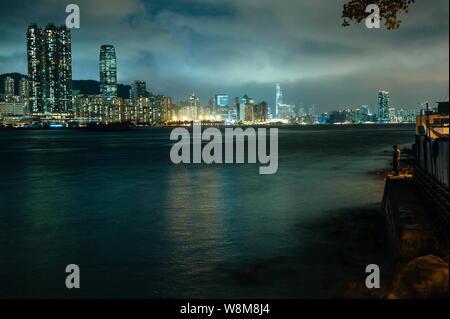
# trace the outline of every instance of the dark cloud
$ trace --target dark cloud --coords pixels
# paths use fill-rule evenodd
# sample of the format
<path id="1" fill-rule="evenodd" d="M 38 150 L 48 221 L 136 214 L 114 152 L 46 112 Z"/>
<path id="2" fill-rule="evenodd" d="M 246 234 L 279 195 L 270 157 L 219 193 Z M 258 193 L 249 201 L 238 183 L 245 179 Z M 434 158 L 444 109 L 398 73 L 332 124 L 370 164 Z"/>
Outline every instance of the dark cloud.
<path id="1" fill-rule="evenodd" d="M 281 82 L 288 103 L 313 104 L 322 111 L 365 104 L 375 106 L 377 89 L 391 90 L 393 105 L 413 107 L 424 100 L 438 100 L 448 95 L 448 0 L 417 1 L 412 7 L 411 13 L 402 16 L 403 23 L 399 30 L 368 29 L 362 24 L 341 28 L 341 11 L 344 0 L 279 0 L 164 0 L 156 1 L 134 0 L 70 0 L 8 1 L 0 0 L 2 7 L 9 9 L 0 11 L 0 73 L 13 72 L 26 72 L 26 55 L 25 34 L 28 24 L 34 22 L 44 25 L 49 22 L 63 24 L 66 16 L 65 5 L 76 2 L 81 8 L 81 29 L 73 31 L 73 73 L 75 79 L 97 79 L 99 46 L 105 43 L 115 44 L 117 53 L 119 81 L 125 84 L 137 79 L 147 80 L 151 89 L 178 99 L 193 91 L 197 92 L 204 103 L 216 93 L 228 93 L 232 96 L 248 94 L 259 100 L 274 101 L 274 82 Z"/>

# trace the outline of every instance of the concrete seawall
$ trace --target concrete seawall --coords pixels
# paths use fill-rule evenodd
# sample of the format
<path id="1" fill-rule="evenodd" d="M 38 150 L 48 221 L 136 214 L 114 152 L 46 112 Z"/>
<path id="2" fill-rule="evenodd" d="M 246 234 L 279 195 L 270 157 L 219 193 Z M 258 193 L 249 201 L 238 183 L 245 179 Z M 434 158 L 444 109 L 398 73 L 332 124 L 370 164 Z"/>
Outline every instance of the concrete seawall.
<path id="1" fill-rule="evenodd" d="M 411 175 L 403 175 L 397 176 L 387 175 L 383 201 L 383 207 L 386 218 L 389 243 L 394 261 L 395 267 L 391 291 L 387 298 L 448 298 L 448 234 L 446 239 L 433 224 L 433 220 L 430 208 L 418 192 Z"/>

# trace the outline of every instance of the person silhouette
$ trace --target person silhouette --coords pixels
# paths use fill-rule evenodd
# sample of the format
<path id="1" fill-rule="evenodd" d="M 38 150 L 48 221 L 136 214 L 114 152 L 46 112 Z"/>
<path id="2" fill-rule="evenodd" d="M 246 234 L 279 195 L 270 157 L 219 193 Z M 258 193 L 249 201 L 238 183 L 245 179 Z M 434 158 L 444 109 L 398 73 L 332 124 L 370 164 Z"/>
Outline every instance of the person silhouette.
<path id="1" fill-rule="evenodd" d="M 393 145 L 393 166 L 394 176 L 395 176 L 399 175 L 400 169 L 400 154 L 401 154 L 400 150 L 397 145 Z"/>

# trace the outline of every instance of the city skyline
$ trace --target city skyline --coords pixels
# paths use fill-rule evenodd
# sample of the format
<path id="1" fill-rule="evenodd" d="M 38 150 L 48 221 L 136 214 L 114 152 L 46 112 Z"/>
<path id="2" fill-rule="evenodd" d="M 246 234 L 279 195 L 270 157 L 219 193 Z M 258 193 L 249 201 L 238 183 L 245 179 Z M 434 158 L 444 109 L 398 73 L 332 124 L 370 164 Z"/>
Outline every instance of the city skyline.
<path id="1" fill-rule="evenodd" d="M 47 101 L 35 92 L 29 95 L 27 78 L 19 75 L 20 80 L 15 90 L 14 78 L 9 75 L 0 75 L 4 80 L 4 94 L 0 95 L 0 118 L 5 123 L 14 123 L 19 126 L 27 126 L 27 122 L 38 119 L 46 121 L 62 121 L 62 126 L 86 125 L 87 122 L 118 123 L 133 123 L 139 125 L 170 125 L 180 121 L 184 122 L 189 121 L 224 122 L 235 125 L 272 123 L 287 124 L 362 124 L 385 123 L 414 123 L 416 116 L 420 114 L 423 105 L 414 109 L 397 108 L 390 104 L 390 91 L 378 90 L 378 105 L 371 110 L 369 105 L 339 107 L 327 112 L 318 112 L 313 103 L 306 109 L 303 104 L 293 105 L 283 103 L 281 85 L 277 83 L 275 87 L 276 104 L 271 107 L 266 101 L 257 102 L 246 94 L 242 97 L 235 97 L 231 104 L 227 94 L 216 94 L 214 98 L 209 100 L 207 105 L 201 103 L 197 95 L 193 91 L 186 100 L 182 100 L 175 103 L 172 98 L 152 92 L 148 92 L 145 81 L 137 80 L 132 83 L 125 97 L 117 96 L 116 65 L 113 45 L 103 45 L 100 50 L 99 70 L 102 81 L 98 82 L 98 92 L 90 95 L 78 90 L 67 92 L 72 96 L 71 103 L 73 107 L 62 113 L 53 107 L 44 112 L 26 106 L 38 100 Z M 49 86 L 44 75 L 31 82 L 30 88 Z M 36 61 L 31 54 L 29 76 L 33 79 Z M 58 96 L 52 101 L 55 106 L 65 101 L 64 96 Z M 52 54 L 58 57 L 64 50 L 59 46 Z M 41 55 L 46 56 L 48 49 L 44 49 Z M 31 25 L 31 30 L 37 26 Z"/>
<path id="2" fill-rule="evenodd" d="M 81 17 L 81 29 L 72 29 L 73 79 L 97 79 L 98 47 L 106 43 L 114 45 L 120 65 L 117 76 L 119 83 L 130 84 L 137 80 L 146 80 L 148 89 L 180 100 L 194 90 L 203 102 L 222 91 L 231 96 L 240 96 L 245 93 L 274 105 L 273 84 L 281 83 L 285 93 L 284 100 L 291 104 L 314 104 L 322 111 L 330 111 L 338 105 L 376 105 L 376 100 L 368 100 L 374 89 L 387 89 L 396 93 L 392 100 L 394 106 L 413 108 L 425 100 L 443 100 L 448 94 L 448 38 L 446 34 L 448 3 L 440 0 L 432 7 L 422 3 L 415 4 L 399 30 L 367 30 L 363 24 L 344 28 L 340 26 L 341 3 L 334 4 L 324 1 L 316 4 L 284 3 L 239 4 L 234 1 L 225 1 L 220 4 L 197 2 L 158 3 L 134 0 L 126 3 L 97 1 L 95 11 L 89 2 L 80 1 Z M 25 74 L 26 56 L 22 54 L 23 45 L 16 37 L 22 34 L 30 22 L 62 24 L 66 16 L 64 10 L 66 2 L 42 1 L 42 10 L 35 14 L 25 8 L 23 14 L 11 20 L 5 15 L 6 27 L 0 38 L 5 45 L 0 50 L 0 73 L 18 72 Z M 282 42 L 255 25 L 254 19 L 244 19 L 252 11 L 266 17 L 272 14 L 274 31 L 285 36 Z M 219 34 L 217 26 L 227 26 L 236 19 L 243 30 L 241 42 L 229 33 Z M 285 17 L 289 6 L 302 10 L 289 15 L 285 26 L 281 25 L 280 13 Z M 210 28 L 199 29 L 198 25 L 203 19 Z M 10 7 L 13 13 L 20 4 L 20 0 Z M 323 17 L 314 22 L 306 13 L 314 17 Z M 99 19 L 100 13 L 112 21 Z M 175 21 L 169 17 L 175 18 L 182 25 L 174 25 Z M 307 28 L 298 28 L 304 23 L 308 23 Z M 402 46 L 395 45 L 401 40 Z M 294 34 L 297 29 L 302 31 Z"/>
<path id="3" fill-rule="evenodd" d="M 274 109 L 280 107 L 285 110 L 277 113 L 289 113 L 286 109 L 294 108 L 303 110 L 307 107 L 308 114 L 316 114 L 325 113 L 338 110 L 343 110 L 347 108 L 370 107 L 377 110 L 380 106 L 380 93 L 386 93 L 388 97 L 384 108 L 395 107 L 399 107 L 390 103 L 390 92 L 379 88 L 377 97 L 370 96 L 365 104 L 355 105 L 341 105 L 337 104 L 327 111 L 316 112 L 315 104 L 313 103 L 306 105 L 302 102 L 289 104 L 287 103 L 281 103 L 283 91 L 281 87 L 280 83 L 275 83 L 273 89 L 275 103 L 269 104 L 269 110 L 274 116 Z M 5 96 L 24 96 L 28 97 L 28 86 L 22 83 L 27 82 L 30 75 L 13 72 L 0 75 L 4 77 L 3 90 Z M 131 83 L 127 84 L 122 83 L 118 83 L 113 75 L 114 89 L 114 97 L 119 97 L 117 90 L 117 85 L 128 86 L 129 91 L 124 98 L 134 102 L 139 98 L 145 97 L 150 94 L 158 94 L 161 92 L 156 92 L 151 90 L 147 90 L 147 85 L 146 81 L 140 80 L 135 80 Z M 206 101 L 200 101 L 200 98 L 196 96 L 196 92 L 191 92 L 185 96 L 173 101 L 178 106 L 182 105 L 193 97 L 194 95 L 197 101 L 198 107 L 208 107 L 213 101 L 215 106 L 229 106 L 233 105 L 231 96 L 225 93 L 215 94 Z M 102 80 L 73 80 L 77 81 L 93 81 L 99 83 L 99 91 L 92 95 L 98 95 L 104 97 L 104 92 L 107 89 L 103 87 Z M 17 89 L 15 89 L 14 80 L 10 75 L 15 75 L 21 78 Z M 409 110 L 415 110 L 422 108 L 423 103 L 405 108 Z M 100 58 L 99 66 L 101 70 L 106 62 Z M 87 95 L 75 89 L 74 95 L 80 94 Z M 280 93 L 281 91 L 281 97 L 280 101 L 276 102 Z M 102 45 L 101 52 L 103 47 L 107 46 L 114 48 L 110 45 Z M 233 98 L 239 100 L 240 95 Z M 102 78 L 102 73 L 100 70 L 100 78 Z M 248 95 L 241 92 L 241 95 Z M 268 101 L 261 100 L 263 103 Z M 105 78 L 103 82 L 107 82 Z M 18 94 L 14 94 L 17 90 Z M 103 101 L 107 104 L 107 100 Z"/>

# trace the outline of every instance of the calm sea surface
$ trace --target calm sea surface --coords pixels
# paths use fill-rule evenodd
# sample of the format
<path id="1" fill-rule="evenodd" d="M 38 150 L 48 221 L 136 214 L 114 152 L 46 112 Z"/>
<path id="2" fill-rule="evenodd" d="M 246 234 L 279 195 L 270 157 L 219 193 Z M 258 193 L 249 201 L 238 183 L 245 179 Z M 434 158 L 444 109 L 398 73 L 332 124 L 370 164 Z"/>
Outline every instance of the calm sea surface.
<path id="1" fill-rule="evenodd" d="M 345 245 L 325 236 L 320 221 L 366 209 L 379 209 L 384 185 L 382 178 L 368 173 L 387 168 L 390 164 L 391 144 L 405 145 L 413 143 L 414 126 L 341 126 L 285 127 L 279 129 L 279 168 L 275 175 L 258 175 L 259 164 L 200 164 L 176 165 L 171 163 L 169 155 L 171 145 L 169 128 L 139 129 L 127 132 L 91 132 L 76 130 L 23 131 L 0 131 L 0 298 L 106 298 L 165 298 L 170 297 L 223 298 L 332 297 L 339 294 L 339 288 L 367 263 L 383 263 L 383 255 L 365 252 L 352 255 Z M 65 286 L 65 266 L 74 263 L 81 268 L 81 290 L 68 290 Z"/>

